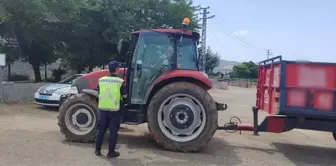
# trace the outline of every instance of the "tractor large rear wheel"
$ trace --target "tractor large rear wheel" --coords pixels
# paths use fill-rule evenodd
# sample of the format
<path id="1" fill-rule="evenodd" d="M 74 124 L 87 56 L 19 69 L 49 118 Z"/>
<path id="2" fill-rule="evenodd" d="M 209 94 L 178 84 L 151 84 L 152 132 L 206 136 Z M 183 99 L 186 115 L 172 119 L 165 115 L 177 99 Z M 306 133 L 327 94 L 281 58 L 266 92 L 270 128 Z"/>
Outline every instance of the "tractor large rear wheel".
<path id="1" fill-rule="evenodd" d="M 60 128 L 60 131 L 64 134 L 67 139 L 71 141 L 78 142 L 90 143 L 95 141 L 97 124 L 98 124 L 98 113 L 97 102 L 95 98 L 90 96 L 86 94 L 77 94 L 79 95 L 74 95 L 67 99 L 62 105 L 59 110 L 58 120 L 58 124 Z"/>
<path id="2" fill-rule="evenodd" d="M 167 150 L 186 152 L 193 152 L 198 151 L 207 146 L 208 143 L 213 136 L 217 128 L 218 117 L 218 113 L 216 109 L 215 103 L 210 94 L 202 88 L 194 84 L 186 82 L 176 82 L 168 85 L 164 87 L 155 94 L 151 100 L 147 112 L 147 116 L 148 126 L 150 131 L 157 143 Z"/>

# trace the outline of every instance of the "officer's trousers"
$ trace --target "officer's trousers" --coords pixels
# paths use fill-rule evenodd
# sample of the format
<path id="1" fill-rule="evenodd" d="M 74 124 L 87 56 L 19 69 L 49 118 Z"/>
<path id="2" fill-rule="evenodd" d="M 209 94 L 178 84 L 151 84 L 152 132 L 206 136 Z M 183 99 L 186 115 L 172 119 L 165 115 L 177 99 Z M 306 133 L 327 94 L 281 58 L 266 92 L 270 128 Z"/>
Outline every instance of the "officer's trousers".
<path id="1" fill-rule="evenodd" d="M 100 110 L 99 115 L 99 121 L 97 134 L 96 141 L 96 150 L 101 150 L 101 147 L 103 143 L 105 133 L 106 133 L 107 128 L 109 128 L 109 135 L 110 133 L 109 140 L 109 152 L 113 152 L 115 149 L 117 142 L 118 131 L 120 127 L 121 120 L 121 116 L 120 111 L 104 111 Z"/>

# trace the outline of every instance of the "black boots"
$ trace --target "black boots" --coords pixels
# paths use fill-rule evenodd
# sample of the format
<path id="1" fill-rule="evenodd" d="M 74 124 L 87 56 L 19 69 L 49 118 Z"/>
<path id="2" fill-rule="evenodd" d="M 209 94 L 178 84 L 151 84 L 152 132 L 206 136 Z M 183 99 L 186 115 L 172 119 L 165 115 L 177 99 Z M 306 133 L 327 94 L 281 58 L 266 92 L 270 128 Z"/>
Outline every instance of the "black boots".
<path id="1" fill-rule="evenodd" d="M 111 152 L 108 152 L 107 157 L 108 158 L 115 158 L 120 156 L 120 153 L 115 151 Z"/>
<path id="2" fill-rule="evenodd" d="M 96 156 L 101 156 L 101 151 L 96 149 L 94 152 Z"/>
<path id="3" fill-rule="evenodd" d="M 120 153 L 115 151 L 111 151 L 113 152 L 108 152 L 107 156 L 105 157 L 110 158 L 115 158 L 120 156 Z M 100 150 L 95 150 L 94 152 L 96 156 L 101 156 L 102 155 Z"/>

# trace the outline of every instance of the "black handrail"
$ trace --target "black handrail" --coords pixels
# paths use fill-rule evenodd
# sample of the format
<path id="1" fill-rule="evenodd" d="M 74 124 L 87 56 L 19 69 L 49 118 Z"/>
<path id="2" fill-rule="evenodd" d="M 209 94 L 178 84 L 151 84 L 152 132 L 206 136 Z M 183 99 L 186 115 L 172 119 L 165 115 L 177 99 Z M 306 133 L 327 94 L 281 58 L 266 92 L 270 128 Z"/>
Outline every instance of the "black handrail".
<path id="1" fill-rule="evenodd" d="M 282 60 L 282 56 L 281 55 L 268 59 L 265 60 L 260 62 L 259 61 L 259 65 L 266 65 L 268 61 L 269 62 L 274 63 L 275 60 L 279 59 L 279 62 L 283 61 Z"/>

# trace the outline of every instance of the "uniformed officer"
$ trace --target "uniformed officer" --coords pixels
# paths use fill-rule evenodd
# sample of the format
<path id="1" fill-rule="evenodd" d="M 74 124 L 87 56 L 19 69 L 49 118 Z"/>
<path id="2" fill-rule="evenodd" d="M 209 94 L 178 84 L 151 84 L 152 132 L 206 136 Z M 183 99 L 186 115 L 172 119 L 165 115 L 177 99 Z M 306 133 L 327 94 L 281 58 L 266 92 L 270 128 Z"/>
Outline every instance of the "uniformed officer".
<path id="1" fill-rule="evenodd" d="M 117 142 L 118 131 L 120 127 L 121 120 L 120 105 L 121 99 L 126 97 L 126 93 L 124 84 L 124 80 L 118 77 L 117 73 L 119 69 L 119 65 L 116 61 L 111 61 L 108 66 L 110 72 L 110 76 L 106 76 L 99 79 L 98 85 L 99 101 L 98 105 L 99 111 L 99 126 L 96 139 L 96 143 L 95 154 L 100 157 L 101 153 L 101 148 L 107 128 L 109 128 L 109 134 L 110 132 L 109 141 L 109 147 L 107 155 L 107 158 L 119 157 L 119 152 L 116 152 L 115 149 Z"/>

